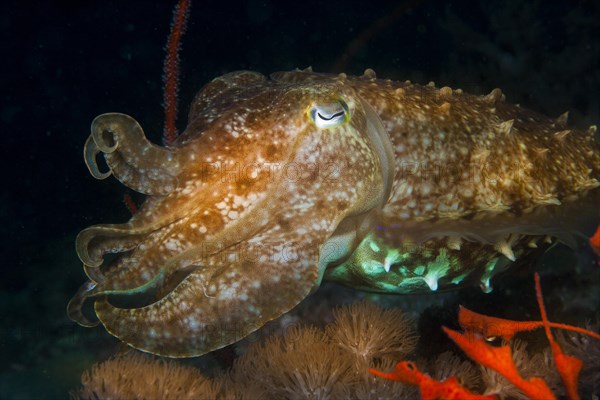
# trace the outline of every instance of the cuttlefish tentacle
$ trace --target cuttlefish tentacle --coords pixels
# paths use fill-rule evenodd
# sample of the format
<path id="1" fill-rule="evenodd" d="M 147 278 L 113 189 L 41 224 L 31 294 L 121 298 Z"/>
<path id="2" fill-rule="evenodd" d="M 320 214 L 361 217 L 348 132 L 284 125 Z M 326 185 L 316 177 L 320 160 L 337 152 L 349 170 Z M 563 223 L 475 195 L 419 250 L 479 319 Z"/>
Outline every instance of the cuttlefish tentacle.
<path id="1" fill-rule="evenodd" d="M 85 229 L 78 234 L 76 241 L 76 250 L 80 259 L 87 267 L 95 268 L 102 266 L 104 254 L 115 253 L 131 250 L 141 243 L 148 235 L 183 218 L 187 215 L 192 214 L 194 209 L 201 205 L 202 194 L 195 195 L 198 199 L 197 204 L 188 200 L 190 195 L 185 195 L 176 190 L 167 196 L 153 197 L 146 200 L 138 212 L 132 216 L 129 222 L 122 224 L 109 224 L 95 225 Z M 203 210 L 208 213 L 207 208 Z"/>
<path id="2" fill-rule="evenodd" d="M 113 295 L 134 297 L 139 295 L 149 297 L 146 302 L 161 298 L 165 287 L 173 287 L 173 283 L 169 285 L 169 281 L 174 274 L 182 271 L 188 274 L 195 267 L 181 257 L 174 257 L 164 264 L 157 259 L 157 250 L 161 247 L 157 244 L 168 239 L 167 234 L 163 232 L 157 232 L 136 246 L 134 250 L 122 255 L 110 264 L 103 268 L 84 265 L 84 269 L 90 280 L 81 287 L 68 306 L 68 315 L 75 321 L 83 326 L 94 326 L 98 321 L 91 321 L 82 313 L 82 308 L 86 300 L 104 295 L 112 296 Z M 180 276 L 179 281 L 184 277 Z"/>
<path id="3" fill-rule="evenodd" d="M 82 309 L 85 300 L 89 297 L 88 293 L 96 287 L 96 283 L 92 281 L 88 281 L 83 284 L 78 290 L 77 292 L 69 302 L 67 306 L 67 314 L 69 318 L 77 323 L 82 326 L 89 327 L 93 327 L 98 325 L 99 321 L 93 321 L 89 319 L 83 314 Z"/>
<path id="4" fill-rule="evenodd" d="M 156 195 L 165 195 L 171 192 L 176 186 L 176 178 L 181 166 L 179 153 L 153 144 L 147 140 L 141 127 L 134 119 L 126 115 L 117 113 L 106 113 L 95 118 L 91 126 L 91 133 L 84 148 L 84 158 L 87 166 L 93 176 L 98 179 L 104 179 L 112 174 L 125 185 L 132 189 L 145 194 Z M 103 153 L 109 169 L 107 172 L 101 172 L 96 160 L 98 153 Z"/>
<path id="5" fill-rule="evenodd" d="M 140 233 L 136 234 L 123 230 L 119 231 L 109 229 L 105 226 L 98 226 L 90 228 L 81 232 L 77 242 L 77 249 L 79 256 L 84 262 L 84 269 L 88 277 L 98 284 L 93 293 L 88 293 L 88 297 L 112 290 L 132 290 L 137 287 L 145 284 L 156 276 L 161 268 L 152 266 L 165 263 L 162 259 L 157 260 L 156 250 L 165 246 L 171 237 L 170 232 L 174 227 L 169 225 L 150 233 L 144 234 Z M 109 264 L 102 257 L 108 253 L 126 253 L 130 254 L 122 254 L 117 263 Z"/>
<path id="6" fill-rule="evenodd" d="M 76 240 L 76 250 L 81 261 L 86 265 L 90 267 L 100 267 L 103 262 L 103 256 L 108 253 L 117 253 L 127 251 L 133 249 L 143 238 L 147 232 L 142 231 L 138 232 L 131 230 L 128 224 L 108 224 L 104 225 L 98 225 L 87 228 L 79 233 Z"/>
<path id="7" fill-rule="evenodd" d="M 136 243 L 132 250 L 122 254 L 113 262 L 94 267 L 84 264 L 84 269 L 90 281 L 83 285 L 68 305 L 68 314 L 74 321 L 83 326 L 93 326 L 98 321 L 91 321 L 82 313 L 82 307 L 87 299 L 105 295 L 133 296 L 150 293 L 176 272 L 173 260 L 165 264 L 157 264 L 155 258 L 158 243 L 165 235 L 158 232 L 151 235 L 140 243 Z"/>
<path id="8" fill-rule="evenodd" d="M 90 135 L 86 141 L 84 147 L 84 160 L 92 176 L 97 179 L 102 180 L 107 178 L 112 175 L 112 171 L 110 169 L 106 172 L 101 172 L 99 166 L 97 165 L 96 158 L 102 152 L 96 144 L 92 135 Z"/>
<path id="9" fill-rule="evenodd" d="M 150 234 L 145 236 L 143 240 L 136 242 L 130 252 L 121 256 L 116 264 L 101 268 L 87 266 L 86 272 L 93 271 L 95 275 L 87 275 L 98 284 L 91 290 L 86 293 L 87 298 L 106 294 L 119 294 L 124 295 L 144 292 L 156 286 L 180 270 L 189 269 L 190 261 L 185 258 L 186 250 L 193 244 L 179 240 L 175 231 L 183 224 L 190 224 L 187 218 L 179 222 L 168 225 Z M 203 217 L 203 224 L 210 226 L 209 218 Z M 114 242 L 118 244 L 120 239 L 114 238 Z M 175 246 L 173 240 L 178 240 Z M 206 235 L 201 236 L 206 240 Z"/>

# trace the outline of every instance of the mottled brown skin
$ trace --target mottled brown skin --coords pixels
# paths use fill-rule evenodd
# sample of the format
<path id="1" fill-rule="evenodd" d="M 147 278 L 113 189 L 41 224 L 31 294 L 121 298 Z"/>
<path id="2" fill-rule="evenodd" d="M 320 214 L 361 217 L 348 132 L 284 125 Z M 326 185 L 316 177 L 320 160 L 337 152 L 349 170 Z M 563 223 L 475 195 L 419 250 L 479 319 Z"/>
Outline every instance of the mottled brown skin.
<path id="1" fill-rule="evenodd" d="M 489 291 L 491 277 L 534 249 L 540 249 L 557 238 L 569 243 L 578 226 L 573 217 L 594 202 L 590 190 L 597 187 L 600 159 L 594 126 L 586 133 L 568 128 L 565 117 L 554 120 L 504 102 L 503 95 L 497 90 L 486 96 L 471 96 L 454 89 L 378 80 L 369 69 L 363 77 L 317 74 L 309 70 L 273 74 L 270 80 L 256 73 L 242 71 L 216 78 L 199 92 L 191 108 L 188 127 L 173 146 L 164 148 L 149 143 L 135 120 L 122 114 L 104 114 L 95 119 L 85 150 L 86 163 L 94 176 L 102 180 L 112 174 L 127 186 L 148 196 L 141 210 L 123 225 L 95 225 L 80 232 L 76 248 L 89 278 L 68 306 L 70 317 L 85 326 L 95 325 L 80 310 L 86 299 L 93 299 L 96 315 L 109 332 L 131 346 L 152 353 L 176 357 L 200 355 L 235 342 L 297 305 L 326 278 L 367 290 L 406 293 L 443 289 L 466 283 L 477 283 Z M 111 170 L 102 173 L 95 162 L 101 152 Z M 110 263 L 105 254 L 118 253 Z"/>

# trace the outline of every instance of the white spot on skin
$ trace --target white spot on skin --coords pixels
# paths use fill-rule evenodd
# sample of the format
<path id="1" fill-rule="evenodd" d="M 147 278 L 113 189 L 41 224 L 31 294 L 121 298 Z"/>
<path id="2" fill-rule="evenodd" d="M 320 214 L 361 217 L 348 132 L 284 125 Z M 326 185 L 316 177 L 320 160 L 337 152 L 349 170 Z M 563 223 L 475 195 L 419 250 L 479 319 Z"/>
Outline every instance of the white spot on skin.
<path id="1" fill-rule="evenodd" d="M 236 294 L 236 290 L 233 288 L 226 288 L 220 292 L 218 296 L 220 300 L 230 300 L 234 299 Z"/>
<path id="2" fill-rule="evenodd" d="M 187 324 L 190 329 L 193 330 L 197 330 L 200 326 L 200 324 L 197 319 L 193 318 L 194 317 L 189 317 L 187 320 Z"/>
<path id="3" fill-rule="evenodd" d="M 427 183 L 425 183 L 421 185 L 420 190 L 423 195 L 429 195 L 431 191 L 431 185 Z"/>
<path id="4" fill-rule="evenodd" d="M 175 251 L 176 251 L 181 248 L 181 244 L 178 239 L 171 238 L 165 242 L 165 246 L 168 250 Z"/>

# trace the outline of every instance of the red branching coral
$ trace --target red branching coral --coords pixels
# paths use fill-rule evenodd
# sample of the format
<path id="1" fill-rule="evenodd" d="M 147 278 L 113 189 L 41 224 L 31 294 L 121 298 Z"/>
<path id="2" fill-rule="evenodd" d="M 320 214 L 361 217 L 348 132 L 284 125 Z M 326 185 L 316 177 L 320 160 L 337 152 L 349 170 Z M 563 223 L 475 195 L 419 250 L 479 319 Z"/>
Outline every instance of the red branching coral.
<path id="1" fill-rule="evenodd" d="M 532 399 L 552 399 L 556 398 L 547 383 L 541 378 L 535 376 L 528 378 L 524 378 L 516 366 L 511 347 L 507 345 L 496 347 L 486 342 L 485 338 L 500 337 L 509 342 L 517 332 L 532 330 L 540 327 L 544 328 L 553 354 L 556 367 L 565 387 L 568 398 L 572 400 L 579 400 L 577 386 L 579 373 L 582 367 L 582 362 L 579 358 L 565 354 L 558 343 L 552 336 L 551 327 L 578 332 L 596 338 L 600 335 L 584 329 L 562 324 L 550 323 L 545 310 L 539 277 L 536 272 L 535 277 L 536 293 L 542 319 L 541 323 L 537 321 L 512 321 L 478 314 L 461 307 L 459 315 L 459 322 L 466 333 L 461 333 L 443 326 L 444 332 L 462 349 L 469 358 L 486 368 L 496 371 L 518 388 L 528 397 Z M 398 380 L 420 387 L 422 399 L 445 398 L 451 394 L 442 391 L 446 390 L 455 391 L 466 397 L 475 394 L 459 392 L 465 389 L 460 386 L 457 379 L 449 378 L 441 382 L 424 375 L 416 369 L 414 364 L 406 361 L 402 361 L 397 364 L 395 372 L 388 374 L 371 369 L 370 373 L 390 379 Z"/>
<path id="2" fill-rule="evenodd" d="M 545 331 L 553 353 L 557 369 L 565 386 L 569 399 L 574 400 L 579 400 L 579 396 L 577 388 L 578 381 L 578 377 L 582 367 L 582 361 L 574 357 L 565 354 L 558 343 L 554 339 L 551 332 L 543 300 L 539 276 L 536 272 L 535 279 L 536 295 Z"/>
<path id="3" fill-rule="evenodd" d="M 468 331 L 476 331 L 488 338 L 501 337 L 505 342 L 510 342 L 514 335 L 519 332 L 535 330 L 544 326 L 543 321 L 516 321 L 500 318 L 483 315 L 470 310 L 460 305 L 459 310 L 459 322 L 463 330 Z M 557 323 L 548 321 L 550 327 L 571 331 L 590 336 L 596 339 L 600 340 L 600 335 L 589 330 L 565 324 Z"/>
<path id="4" fill-rule="evenodd" d="M 422 400 L 444 400 L 456 399 L 473 400 L 494 399 L 494 396 L 485 396 L 472 393 L 461 385 L 456 377 L 451 377 L 443 381 L 438 381 L 419 371 L 414 363 L 406 361 L 402 361 L 397 364 L 394 372 L 390 373 L 384 373 L 374 369 L 368 370 L 373 374 L 387 379 L 399 381 L 411 385 L 419 386 Z"/>
<path id="5" fill-rule="evenodd" d="M 582 335 L 569 331 L 557 331 L 555 336 L 562 349 L 567 353 L 577 357 L 583 361 L 583 367 L 580 376 L 580 381 L 583 390 L 589 393 L 597 393 L 600 389 L 600 341 L 596 340 L 589 336 Z M 596 331 L 600 331 L 600 318 L 598 318 L 595 324 L 588 323 L 585 327 L 589 330 Z"/>
<path id="6" fill-rule="evenodd" d="M 543 379 L 536 377 L 525 379 L 521 376 L 514 363 L 511 350 L 509 346 L 505 346 L 495 347 L 489 344 L 483 339 L 472 333 L 461 333 L 444 327 L 444 332 L 473 360 L 481 365 L 494 370 L 501 374 L 529 397 L 533 399 L 555 399 L 554 395 Z"/>

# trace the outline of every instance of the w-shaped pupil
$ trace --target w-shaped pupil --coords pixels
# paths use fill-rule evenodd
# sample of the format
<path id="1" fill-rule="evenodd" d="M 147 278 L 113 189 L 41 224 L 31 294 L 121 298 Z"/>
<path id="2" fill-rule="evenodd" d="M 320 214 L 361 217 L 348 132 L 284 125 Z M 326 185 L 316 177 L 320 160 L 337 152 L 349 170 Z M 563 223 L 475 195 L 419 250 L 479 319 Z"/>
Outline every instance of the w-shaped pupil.
<path id="1" fill-rule="evenodd" d="M 339 117 L 343 117 L 344 113 L 344 111 L 341 111 L 334 114 L 333 114 L 329 117 L 327 117 L 323 115 L 319 112 L 317 114 L 320 118 L 324 120 L 329 121 L 335 118 Z"/>

